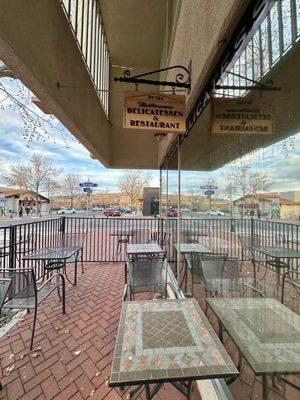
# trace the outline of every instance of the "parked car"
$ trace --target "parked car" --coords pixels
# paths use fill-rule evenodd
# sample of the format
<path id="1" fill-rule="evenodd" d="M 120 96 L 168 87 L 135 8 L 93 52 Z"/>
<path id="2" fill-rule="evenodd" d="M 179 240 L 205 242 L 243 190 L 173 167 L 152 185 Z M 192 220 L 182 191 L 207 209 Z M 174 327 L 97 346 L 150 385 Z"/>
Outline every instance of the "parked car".
<path id="1" fill-rule="evenodd" d="M 178 211 L 176 209 L 172 209 L 168 211 L 167 214 L 168 217 L 178 217 Z"/>
<path id="2" fill-rule="evenodd" d="M 225 213 L 217 209 L 212 209 L 208 211 L 207 210 L 206 214 L 212 216 L 224 216 L 225 214 Z"/>
<path id="3" fill-rule="evenodd" d="M 97 206 L 93 208 L 93 211 L 96 212 L 101 212 L 105 209 L 103 207 L 99 207 Z"/>
<path id="4" fill-rule="evenodd" d="M 121 213 L 119 211 L 112 209 L 107 209 L 109 210 L 105 210 L 103 214 L 108 217 L 114 217 L 121 216 Z"/>
<path id="5" fill-rule="evenodd" d="M 60 215 L 69 214 L 75 214 L 76 212 L 77 211 L 73 208 L 71 207 L 68 207 L 64 208 L 60 209 L 62 210 L 58 210 L 58 214 Z"/>
<path id="6" fill-rule="evenodd" d="M 190 212 L 190 210 L 188 208 L 184 207 L 182 209 L 181 207 L 181 212 Z"/>

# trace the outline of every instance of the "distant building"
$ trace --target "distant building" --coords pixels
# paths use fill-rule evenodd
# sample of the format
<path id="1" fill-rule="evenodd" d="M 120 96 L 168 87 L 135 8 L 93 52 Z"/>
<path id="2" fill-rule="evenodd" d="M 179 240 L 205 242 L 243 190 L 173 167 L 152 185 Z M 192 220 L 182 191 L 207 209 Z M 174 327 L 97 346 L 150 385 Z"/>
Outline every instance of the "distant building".
<path id="1" fill-rule="evenodd" d="M 159 188 L 155 187 L 145 187 L 143 191 L 143 216 L 153 216 L 158 214 L 159 212 Z"/>
<path id="2" fill-rule="evenodd" d="M 23 214 L 26 215 L 25 209 L 28 208 L 30 209 L 30 213 L 36 213 L 37 206 L 35 197 L 34 192 L 23 189 L 9 188 L 0 187 L 0 215 L 10 215 L 11 213 L 16 214 L 18 213 L 20 207 L 22 206 L 24 210 Z M 38 200 L 39 208 L 42 213 L 48 212 L 50 200 L 39 193 Z"/>
<path id="3" fill-rule="evenodd" d="M 278 196 L 283 199 L 289 200 L 295 202 L 300 202 L 300 190 L 298 191 L 289 191 L 279 192 L 269 193 L 276 196 Z"/>
<path id="4" fill-rule="evenodd" d="M 259 210 L 261 216 L 278 219 L 280 218 L 299 219 L 300 215 L 300 201 L 293 201 L 279 196 L 279 193 L 262 193 L 264 194 L 253 195 L 249 195 L 240 198 L 234 201 L 236 211 L 240 214 L 246 215 L 250 215 L 253 211 L 255 216 Z"/>

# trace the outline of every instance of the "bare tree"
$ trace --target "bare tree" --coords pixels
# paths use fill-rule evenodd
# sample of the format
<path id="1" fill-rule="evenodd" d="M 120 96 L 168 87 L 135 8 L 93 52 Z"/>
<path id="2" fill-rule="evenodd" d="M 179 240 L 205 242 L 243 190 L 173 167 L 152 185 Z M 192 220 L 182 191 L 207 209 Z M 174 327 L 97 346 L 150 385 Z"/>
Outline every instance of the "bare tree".
<path id="1" fill-rule="evenodd" d="M 19 165 L 12 167 L 11 171 L 5 178 L 8 184 L 14 186 L 20 186 L 20 178 L 23 177 L 22 186 L 24 189 L 32 192 L 36 202 L 36 209 L 38 214 L 40 213 L 39 200 L 39 193 L 47 188 L 47 184 L 49 183 L 49 175 L 53 179 L 58 173 L 58 169 L 54 165 L 51 160 L 45 158 L 40 154 L 33 154 L 28 163 Z"/>
<path id="2" fill-rule="evenodd" d="M 228 194 L 232 196 L 237 195 L 241 197 L 241 202 L 243 206 L 246 201 L 248 197 L 251 196 L 256 197 L 260 193 L 269 190 L 272 184 L 268 177 L 264 172 L 260 171 L 253 171 L 249 164 L 234 166 L 224 175 L 224 179 L 226 183 L 224 190 Z"/>
<path id="3" fill-rule="evenodd" d="M 26 183 L 24 167 L 23 165 L 18 165 L 14 166 L 11 166 L 10 170 L 9 175 L 5 177 L 5 179 L 9 185 L 11 185 L 18 188 L 19 189 L 26 189 Z"/>
<path id="4" fill-rule="evenodd" d="M 138 171 L 126 171 L 119 180 L 118 185 L 119 190 L 127 196 L 130 202 L 131 212 L 138 201 L 142 196 L 143 187 L 149 185 L 152 176 L 148 173 L 142 173 Z"/>
<path id="5" fill-rule="evenodd" d="M 27 147 L 30 147 L 31 141 L 49 141 L 56 143 L 57 132 L 63 140 L 66 147 L 69 147 L 67 142 L 76 140 L 68 131 L 60 127 L 56 122 L 56 118 L 52 115 L 46 115 L 33 104 L 32 98 L 32 94 L 21 82 L 17 80 L 12 70 L 0 60 L 0 110 L 1 109 L 9 108 L 14 111 L 19 116 L 23 123 L 23 137 L 27 142 Z M 11 78 L 10 80 L 1 78 Z"/>
<path id="6" fill-rule="evenodd" d="M 75 174 L 69 174 L 64 178 L 62 186 L 63 192 L 67 195 L 70 200 L 70 206 L 73 207 L 74 201 L 74 199 L 79 192 L 79 175 Z"/>

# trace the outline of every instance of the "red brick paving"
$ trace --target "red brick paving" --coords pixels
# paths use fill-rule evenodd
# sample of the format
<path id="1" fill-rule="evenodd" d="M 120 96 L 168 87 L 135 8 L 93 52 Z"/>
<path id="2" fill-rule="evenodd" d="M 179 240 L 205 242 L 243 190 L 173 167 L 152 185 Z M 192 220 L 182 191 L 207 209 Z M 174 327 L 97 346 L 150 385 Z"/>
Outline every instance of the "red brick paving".
<path id="1" fill-rule="evenodd" d="M 121 304 L 121 299 L 124 282 L 124 266 L 120 264 L 86 264 L 86 273 L 79 276 L 77 287 L 68 286 L 66 293 L 67 314 L 63 316 L 56 292 L 39 307 L 34 347 L 36 350 L 41 345 L 41 350 L 29 352 L 29 345 L 32 322 L 32 316 L 28 315 L 10 331 L 9 335 L 1 340 L 0 344 L 1 352 L 1 381 L 4 387 L 0 394 L 0 399 L 17 400 L 68 400 L 97 399 L 118 400 L 122 398 L 117 389 L 110 389 L 107 385 L 107 380 L 109 376 Z M 167 398 L 176 400 L 183 399 L 182 395 L 176 392 L 169 384 L 156 397 L 163 400 Z M 14 364 L 13 369 L 9 375 L 5 369 Z M 80 355 L 75 355 L 75 351 L 81 351 Z M 37 352 L 38 356 L 34 357 Z"/>
<path id="2" fill-rule="evenodd" d="M 0 399 L 17 400 L 69 400 L 95 399 L 118 400 L 122 399 L 119 390 L 108 388 L 107 381 L 110 371 L 116 333 L 121 305 L 121 298 L 124 281 L 124 268 L 122 264 L 105 264 L 95 263 L 86 265 L 86 273 L 79 276 L 77 287 L 67 286 L 67 315 L 62 315 L 61 306 L 55 293 L 39 308 L 36 333 L 34 345 L 36 349 L 41 346 L 41 351 L 37 350 L 30 353 L 29 346 L 32 319 L 31 315 L 26 316 L 23 321 L 13 328 L 8 336 L 0 341 L 1 355 L 1 380 L 4 388 L 0 393 Z M 261 399 L 261 382 L 255 378 L 249 367 L 245 364 L 240 378 L 230 386 L 235 399 L 240 400 Z M 270 389 L 270 400 L 294 400 L 299 399 L 299 392 L 287 386 L 283 389 Z M 183 396 L 170 385 L 165 385 L 155 398 L 162 400 L 182 400 Z M 236 354 L 234 346 L 227 337 L 226 348 L 234 358 Z M 14 369 L 9 374 L 4 370 L 14 363 Z M 198 393 L 195 389 L 193 398 L 199 398 Z M 78 356 L 74 355 L 75 351 L 82 351 Z M 215 323 L 212 315 L 210 315 L 211 322 Z M 39 353 L 38 357 L 34 357 L 35 353 Z M 126 399 L 126 392 L 122 396 Z"/>

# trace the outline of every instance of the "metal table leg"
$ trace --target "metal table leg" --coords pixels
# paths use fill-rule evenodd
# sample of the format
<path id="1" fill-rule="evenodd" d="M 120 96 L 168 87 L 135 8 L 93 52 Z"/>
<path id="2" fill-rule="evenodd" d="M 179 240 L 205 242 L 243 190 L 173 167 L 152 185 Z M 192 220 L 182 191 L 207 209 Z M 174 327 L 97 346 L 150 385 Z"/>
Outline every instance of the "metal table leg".
<path id="1" fill-rule="evenodd" d="M 263 400 L 268 400 L 268 377 L 267 375 L 263 375 L 262 377 L 263 383 Z"/>

